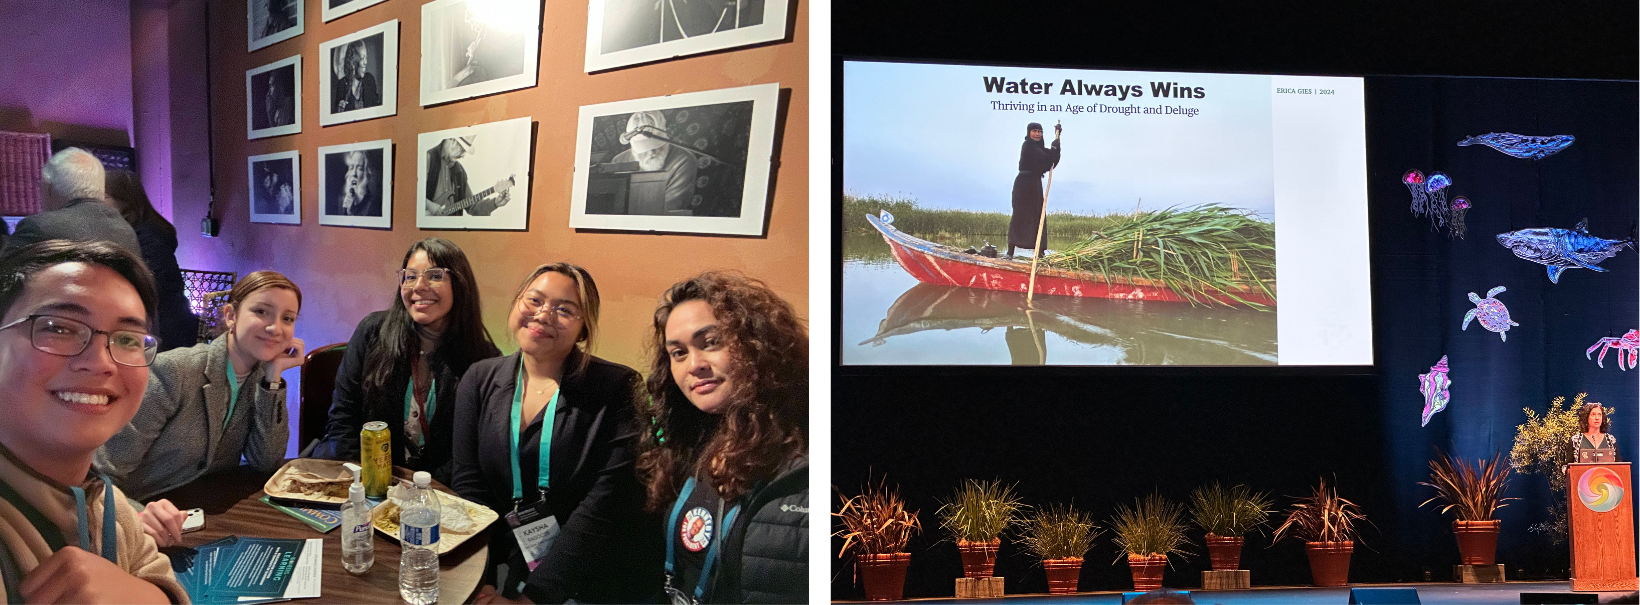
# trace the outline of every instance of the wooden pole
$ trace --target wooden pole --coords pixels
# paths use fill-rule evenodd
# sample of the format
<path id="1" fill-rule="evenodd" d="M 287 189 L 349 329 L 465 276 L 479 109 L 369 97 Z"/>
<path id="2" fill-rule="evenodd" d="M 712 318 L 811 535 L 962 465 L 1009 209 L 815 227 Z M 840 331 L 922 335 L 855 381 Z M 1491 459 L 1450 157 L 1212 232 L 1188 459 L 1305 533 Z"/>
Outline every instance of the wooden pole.
<path id="1" fill-rule="evenodd" d="M 1034 284 L 1039 260 L 1042 256 L 1042 248 L 1044 241 L 1046 210 L 1046 203 L 1050 194 L 1053 175 L 1053 168 L 1051 167 L 1049 173 L 1042 203 L 1042 211 L 1039 220 L 1039 227 L 1033 250 L 1033 257 L 1028 284 L 1027 301 L 1027 306 L 1032 305 L 1034 294 Z M 1056 142 L 1059 138 L 1060 122 L 1056 121 Z"/>

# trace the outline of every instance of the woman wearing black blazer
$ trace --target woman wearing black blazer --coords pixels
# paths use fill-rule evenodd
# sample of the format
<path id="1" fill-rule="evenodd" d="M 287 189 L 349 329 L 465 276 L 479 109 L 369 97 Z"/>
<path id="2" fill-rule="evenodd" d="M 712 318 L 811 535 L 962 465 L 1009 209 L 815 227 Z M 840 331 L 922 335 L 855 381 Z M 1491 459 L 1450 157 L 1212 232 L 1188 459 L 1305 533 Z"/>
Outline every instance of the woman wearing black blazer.
<path id="1" fill-rule="evenodd" d="M 506 602 L 562 603 L 570 598 L 580 602 L 635 602 L 653 600 L 659 583 L 660 541 L 653 529 L 659 518 L 642 512 L 643 492 L 632 467 L 636 435 L 633 399 L 641 379 L 635 370 L 591 356 L 588 351 L 596 338 L 600 296 L 588 271 L 566 262 L 540 266 L 521 285 L 507 323 L 520 347 L 518 354 L 476 362 L 463 378 L 456 402 L 453 489 L 461 496 L 484 504 L 527 527 L 533 522 L 559 529 L 555 538 L 527 555 L 514 536 L 512 519 L 492 527 L 490 562 L 507 565 L 476 597 L 479 604 Z M 544 460 L 550 471 L 544 478 L 539 471 Z"/>
<path id="2" fill-rule="evenodd" d="M 400 285 L 394 303 L 387 310 L 370 313 L 355 329 L 338 370 L 326 434 L 313 453 L 314 457 L 360 461 L 360 432 L 366 422 L 385 421 L 390 432 L 394 465 L 430 472 L 434 479 L 449 486 L 452 477 L 450 448 L 458 382 L 475 361 L 500 355 L 482 324 L 478 288 L 470 265 L 460 247 L 442 238 L 427 238 L 412 245 L 396 278 Z"/>

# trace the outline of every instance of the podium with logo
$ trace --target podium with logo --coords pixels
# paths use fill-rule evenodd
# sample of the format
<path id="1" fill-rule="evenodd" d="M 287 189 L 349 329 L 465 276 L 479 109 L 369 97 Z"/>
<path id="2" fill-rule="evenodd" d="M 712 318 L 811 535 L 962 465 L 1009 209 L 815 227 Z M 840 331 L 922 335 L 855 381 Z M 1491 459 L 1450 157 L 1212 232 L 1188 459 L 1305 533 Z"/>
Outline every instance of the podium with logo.
<path id="1" fill-rule="evenodd" d="M 1640 589 L 1640 580 L 1636 574 L 1636 554 L 1633 531 L 1632 487 L 1629 463 L 1572 463 L 1568 469 L 1568 491 L 1569 497 L 1568 520 L 1572 549 L 1571 590 L 1576 591 L 1632 591 Z"/>

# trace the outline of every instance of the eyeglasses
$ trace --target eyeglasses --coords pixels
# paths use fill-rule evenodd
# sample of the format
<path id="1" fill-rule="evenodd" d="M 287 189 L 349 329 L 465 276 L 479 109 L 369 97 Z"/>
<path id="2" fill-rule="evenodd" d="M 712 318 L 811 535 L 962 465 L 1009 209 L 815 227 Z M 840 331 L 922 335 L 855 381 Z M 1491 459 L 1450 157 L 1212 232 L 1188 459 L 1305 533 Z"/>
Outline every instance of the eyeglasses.
<path id="1" fill-rule="evenodd" d="M 129 330 L 104 331 L 95 329 L 81 321 L 48 315 L 34 314 L 20 319 L 4 326 L 0 326 L 1 331 L 32 321 L 30 332 L 31 344 L 39 351 L 66 357 L 77 356 L 86 350 L 94 336 L 99 334 L 108 335 L 107 348 L 114 362 L 121 365 L 136 367 L 145 367 L 151 365 L 157 355 L 159 343 L 157 338 L 144 332 Z"/>
<path id="2" fill-rule="evenodd" d="M 537 315 L 543 308 L 545 301 L 539 297 L 526 295 L 519 298 L 519 309 L 527 315 Z M 579 319 L 580 315 L 574 308 L 562 305 L 556 305 L 545 308 L 549 316 L 564 321 L 573 321 Z"/>
<path id="3" fill-rule="evenodd" d="M 429 286 L 436 286 L 444 283 L 449 276 L 449 270 L 444 268 L 432 268 L 422 272 L 412 269 L 403 269 L 397 272 L 400 278 L 401 288 L 414 288 L 420 278 L 425 277 Z"/>

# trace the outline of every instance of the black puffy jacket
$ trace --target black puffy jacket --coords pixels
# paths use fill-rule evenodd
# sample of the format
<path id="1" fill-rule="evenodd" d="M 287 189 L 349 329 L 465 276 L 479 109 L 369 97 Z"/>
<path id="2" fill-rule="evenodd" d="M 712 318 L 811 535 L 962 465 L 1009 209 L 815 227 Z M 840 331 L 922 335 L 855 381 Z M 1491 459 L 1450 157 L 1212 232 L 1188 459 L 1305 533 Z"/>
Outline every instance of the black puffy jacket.
<path id="1" fill-rule="evenodd" d="M 809 486 L 806 459 L 799 459 L 789 466 L 774 480 L 751 495 L 740 515 L 723 546 L 721 566 L 707 599 L 711 603 L 808 603 L 808 568 Z"/>

